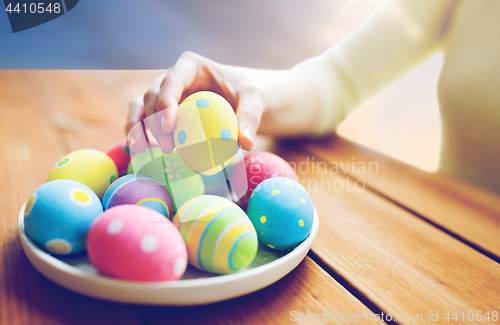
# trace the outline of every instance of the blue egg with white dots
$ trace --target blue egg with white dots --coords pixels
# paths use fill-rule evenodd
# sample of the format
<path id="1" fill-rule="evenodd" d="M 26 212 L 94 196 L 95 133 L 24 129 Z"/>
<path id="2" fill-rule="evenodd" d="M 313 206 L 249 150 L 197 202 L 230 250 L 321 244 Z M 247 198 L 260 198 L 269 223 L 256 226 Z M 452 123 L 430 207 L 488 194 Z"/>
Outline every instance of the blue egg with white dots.
<path id="1" fill-rule="evenodd" d="M 183 130 L 178 133 L 178 141 L 180 144 L 184 144 L 186 142 L 187 136 L 185 131 Z"/>
<path id="2" fill-rule="evenodd" d="M 296 181 L 283 177 L 274 177 L 261 182 L 252 193 L 248 203 L 247 213 L 257 232 L 258 240 L 263 244 L 273 249 L 282 251 L 286 250 L 290 250 L 307 238 L 312 228 L 314 213 L 314 209 L 310 196 L 304 187 Z"/>
<path id="3" fill-rule="evenodd" d="M 205 108 L 210 106 L 210 102 L 209 99 L 203 98 L 202 99 L 198 99 L 196 102 L 197 107 L 201 108 Z"/>
<path id="4" fill-rule="evenodd" d="M 43 184 L 32 193 L 25 206 L 24 215 L 24 228 L 29 237 L 37 244 L 50 253 L 62 255 L 74 254 L 85 250 L 87 234 L 93 221 L 103 212 L 101 202 L 95 193 L 87 186 L 77 181 L 65 179 L 59 179 Z"/>

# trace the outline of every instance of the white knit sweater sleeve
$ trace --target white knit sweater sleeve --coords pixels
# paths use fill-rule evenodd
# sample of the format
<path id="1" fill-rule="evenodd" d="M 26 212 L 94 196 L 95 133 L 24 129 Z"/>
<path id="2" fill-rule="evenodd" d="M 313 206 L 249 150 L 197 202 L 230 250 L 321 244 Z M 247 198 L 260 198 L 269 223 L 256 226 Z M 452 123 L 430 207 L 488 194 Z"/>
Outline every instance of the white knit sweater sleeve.
<path id="1" fill-rule="evenodd" d="M 335 130 L 336 126 L 364 101 L 409 72 L 425 61 L 438 50 L 446 32 L 456 0 L 386 0 L 353 32 L 322 55 L 313 58 L 299 64 L 293 69 L 302 69 L 315 84 L 318 91 L 320 110 L 314 132 L 319 134 Z"/>

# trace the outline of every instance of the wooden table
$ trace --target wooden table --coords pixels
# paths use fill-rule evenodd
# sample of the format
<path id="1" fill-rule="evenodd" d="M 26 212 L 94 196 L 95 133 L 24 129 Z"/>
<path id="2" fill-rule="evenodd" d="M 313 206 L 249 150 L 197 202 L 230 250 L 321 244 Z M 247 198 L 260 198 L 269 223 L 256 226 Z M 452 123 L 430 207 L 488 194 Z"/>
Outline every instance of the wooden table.
<path id="1" fill-rule="evenodd" d="M 207 306 L 174 308 L 117 304 L 88 298 L 64 289 L 46 279 L 31 266 L 22 250 L 17 229 L 17 217 L 21 207 L 31 192 L 44 182 L 54 163 L 68 152 L 86 147 L 105 151 L 111 143 L 122 138 L 128 100 L 145 90 L 158 71 L 0 71 L 0 286 L 0 324 L 126 324 L 221 323 L 226 324 L 289 323 L 314 317 L 316 321 L 342 319 L 342 323 L 367 323 L 389 313 L 399 324 L 429 323 L 429 313 L 444 323 L 474 323 L 488 312 L 489 320 L 481 320 L 487 324 L 499 323 L 500 299 L 500 197 L 453 178 L 424 172 L 336 137 L 322 140 L 273 143 L 259 138 L 268 148 L 296 165 L 300 180 L 309 190 L 320 217 L 320 229 L 311 251 L 295 270 L 272 286 L 244 297 Z"/>

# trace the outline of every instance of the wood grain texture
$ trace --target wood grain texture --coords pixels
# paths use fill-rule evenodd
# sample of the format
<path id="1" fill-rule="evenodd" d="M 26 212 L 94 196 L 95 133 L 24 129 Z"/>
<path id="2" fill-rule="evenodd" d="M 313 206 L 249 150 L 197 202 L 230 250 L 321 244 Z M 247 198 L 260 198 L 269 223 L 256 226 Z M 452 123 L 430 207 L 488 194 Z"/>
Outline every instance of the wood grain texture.
<path id="1" fill-rule="evenodd" d="M 10 178 L 10 187 L 19 191 L 11 194 L 10 199 L 1 201 L 9 210 L 2 214 L 2 223 L 9 218 L 9 240 L 1 243 L 7 247 L 0 250 L 4 265 L 2 280 L 6 287 L 5 292 L 0 291 L 0 312 L 8 324 L 74 324 L 113 323 L 128 324 L 145 323 L 149 324 L 192 323 L 206 323 L 209 318 L 225 324 L 290 323 L 290 312 L 295 311 L 299 314 L 320 314 L 324 311 L 342 314 L 361 311 L 372 316 L 372 312 L 308 257 L 297 269 L 276 284 L 248 296 L 217 304 L 200 307 L 179 308 L 131 306 L 98 301 L 72 293 L 46 280 L 33 269 L 22 252 L 16 229 L 18 211 L 31 192 L 45 181 L 45 177 L 60 157 L 71 151 L 84 148 L 91 148 L 105 151 L 113 142 L 124 136 L 123 127 L 128 103 L 132 95 L 145 90 L 152 79 L 159 72 L 93 71 L 26 71 L 14 73 L 19 81 L 13 88 L 26 98 L 30 98 L 29 93 L 34 94 L 36 102 L 31 99 L 24 104 L 28 119 L 7 115 L 2 111 L 2 121 L 9 121 L 1 136 L 2 141 L 22 135 L 22 139 L 1 151 L 0 159 L 4 159 L 7 167 L 3 169 L 2 179 Z M 7 153 L 19 149 L 21 145 L 28 158 L 13 159 Z M 0 103 L 5 103 L 10 91 L 0 95 Z M 27 174 L 26 171 L 34 161 L 38 162 Z M 12 115 L 18 116 L 18 112 L 13 110 Z M 15 297 L 7 300 L 2 297 Z"/>
<path id="2" fill-rule="evenodd" d="M 313 154 L 329 163 L 332 162 L 345 165 L 355 163 L 356 169 L 347 168 L 345 172 L 340 168 L 340 172 L 353 178 L 362 180 L 370 187 L 398 203 L 450 232 L 468 243 L 485 251 L 500 262 L 500 196 L 482 189 L 476 186 L 439 173 L 429 173 L 390 158 L 358 145 L 349 142 L 339 137 L 334 137 L 327 141 L 304 144 Z M 357 172 L 358 163 L 369 164 L 371 162 L 377 162 L 378 172 L 365 173 Z"/>
<path id="3" fill-rule="evenodd" d="M 36 97 L 52 128 L 59 133 L 67 144 L 67 152 L 87 148 L 105 151 L 116 141 L 125 137 L 124 127 L 126 122 L 128 106 L 133 97 L 145 92 L 148 88 L 151 81 L 162 72 L 156 71 L 31 71 L 23 73 L 30 90 Z"/>
<path id="4" fill-rule="evenodd" d="M 460 202 L 471 202 L 466 209 L 479 216 L 497 213 L 486 204 L 493 196 L 482 196 L 479 190 L 471 195 L 454 187 L 455 181 L 436 177 L 433 189 L 426 189 L 428 182 L 425 173 L 420 174 L 398 167 L 399 163 L 360 147 L 335 153 L 331 161 L 348 163 L 353 161 L 378 162 L 378 174 L 373 173 L 364 178 L 346 172 L 332 173 L 316 163 L 333 151 L 330 141 L 322 146 L 306 144 L 316 157 L 315 163 L 296 147 L 282 149 L 278 153 L 307 171 L 298 175 L 308 188 L 320 215 L 321 225 L 311 256 L 348 287 L 380 309 L 391 314 L 422 314 L 424 323 L 429 312 L 439 311 L 441 318 L 445 311 L 500 310 L 499 280 L 500 272 L 498 264 L 407 210 L 432 202 L 432 212 L 441 211 L 439 200 L 418 195 L 427 190 L 442 199 L 449 214 L 460 214 L 463 207 L 452 202 L 459 198 Z M 43 182 L 52 165 L 64 154 L 70 151 L 85 148 L 105 150 L 115 141 L 124 136 L 123 128 L 128 102 L 132 96 L 145 90 L 150 82 L 160 72 L 92 71 L 46 71 L 42 72 L 22 72 L 22 78 L 28 86 L 47 122 L 44 127 L 48 133 L 49 140 L 42 137 L 32 140 L 33 134 L 23 141 L 28 142 L 27 153 L 40 148 L 41 153 L 35 158 L 41 162 L 29 174 L 39 178 L 33 188 L 10 198 L 19 201 L 15 214 L 31 191 Z M 162 324 L 170 320 L 200 323 L 212 319 L 224 323 L 242 323 L 244 315 L 252 323 L 266 322 L 290 322 L 290 311 L 309 313 L 355 311 L 365 307 L 313 262 L 307 258 L 294 272 L 273 286 L 246 297 L 205 307 L 176 308 L 127 306 L 130 313 L 129 318 L 134 322 L 137 316 L 146 323 Z M 54 285 L 35 272 L 20 252 L 24 268 L 31 268 L 31 276 L 43 281 L 48 288 L 57 288 L 63 298 L 67 294 L 76 299 L 96 303 L 108 317 L 117 316 L 109 310 L 121 305 L 103 303 L 70 293 Z M 40 323 L 60 322 L 71 323 L 75 315 L 70 306 L 59 299 L 56 305 L 71 309 L 63 319 L 53 307 L 48 312 L 35 318 Z M 393 178 L 380 183 L 396 192 L 392 197 L 375 186 L 383 172 L 395 172 Z M 360 192 L 346 190 L 356 179 L 361 179 L 371 188 Z M 404 201 L 395 200 L 398 189 L 394 182 L 406 182 Z M 27 93 L 25 89 L 16 97 L 17 86 L 2 94 L 21 101 Z M 499 224 L 480 221 L 476 233 L 488 225 L 490 234 L 498 230 Z M 19 308 L 17 301 L 11 306 L 0 301 L 2 316 L 7 309 L 15 315 Z M 0 135 L 2 139 L 17 137 L 18 131 L 11 128 Z M 40 113 L 23 124 L 33 132 L 32 124 L 42 117 Z M 457 231 L 451 224 L 434 222 L 452 233 Z M 12 295 L 27 289 L 19 284 L 10 291 Z M 3 260 L 5 265 L 14 263 L 10 251 Z M 19 164 L 17 160 L 1 156 L 11 166 Z M 263 141 L 261 148 L 280 150 L 271 146 L 269 141 Z M 4 282 L 8 282 L 19 269 L 13 269 Z M 314 182 L 331 188 L 314 189 Z M 31 303 L 24 303 L 24 310 L 32 311 Z M 45 149 L 58 147 L 52 154 L 46 154 Z M 13 179 L 24 177 L 18 169 Z M 14 238 L 10 245 L 19 246 L 18 240 Z M 470 236 L 466 229 L 461 228 L 464 236 Z M 400 323 L 421 323 L 418 321 L 400 321 Z M 456 191 L 442 194 L 450 187 Z M 340 184 L 344 185 L 344 190 L 336 191 Z M 40 284 L 34 283 L 35 289 L 39 290 Z M 404 209 L 390 200 L 398 202 Z M 3 179 L 10 177 L 6 172 Z"/>
<path id="5" fill-rule="evenodd" d="M 0 71 L 0 164 L 0 223 L 0 323 L 9 325 L 26 324 L 106 324 L 114 323 L 141 324 L 138 313 L 134 309 L 124 305 L 98 301 L 67 291 L 49 281 L 39 274 L 30 264 L 23 252 L 18 234 L 17 223 L 19 212 L 26 199 L 37 187 L 45 182 L 46 176 L 55 163 L 63 154 L 63 150 L 56 139 L 56 135 L 47 124 L 45 118 L 38 109 L 37 102 L 27 89 L 19 72 L 13 71 Z"/>
<path id="6" fill-rule="evenodd" d="M 153 325 L 163 325 L 167 319 L 174 324 L 189 324 L 193 323 L 206 324 L 282 324 L 309 318 L 316 321 L 306 323 L 319 323 L 323 321 L 329 321 L 346 314 L 344 323 L 369 323 L 364 317 L 357 320 L 349 320 L 347 315 L 361 313 L 367 317 L 373 317 L 373 313 L 364 306 L 345 289 L 336 282 L 310 258 L 306 257 L 300 265 L 287 276 L 271 286 L 247 296 L 215 304 L 205 306 L 177 308 L 165 307 L 145 307 L 143 316 L 147 323 Z"/>
<path id="7" fill-rule="evenodd" d="M 394 316 L 398 314 L 421 314 L 425 321 L 429 311 L 445 316 L 446 311 L 491 311 L 500 309 L 500 265 L 496 262 L 377 194 L 367 189 L 359 191 L 355 190 L 352 182 L 350 189 L 347 179 L 318 164 L 295 147 L 279 151 L 280 155 L 298 166 L 300 182 L 307 188 L 320 215 L 320 229 L 312 249 L 316 257 L 328 267 L 384 311 Z M 420 323 L 420 321 L 399 321 L 399 323 Z"/>

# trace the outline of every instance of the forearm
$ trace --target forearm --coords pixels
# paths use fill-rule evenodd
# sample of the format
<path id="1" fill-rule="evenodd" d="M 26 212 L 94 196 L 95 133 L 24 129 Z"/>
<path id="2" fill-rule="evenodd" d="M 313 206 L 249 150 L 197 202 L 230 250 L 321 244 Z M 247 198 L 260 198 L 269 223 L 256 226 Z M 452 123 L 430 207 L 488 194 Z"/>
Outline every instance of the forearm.
<path id="1" fill-rule="evenodd" d="M 444 38 L 451 13 L 455 4 L 455 0 L 387 0 L 354 32 L 323 54 L 299 64 L 295 69 L 300 69 L 306 71 L 315 84 L 319 98 L 320 116 L 317 126 L 319 132 L 331 131 L 335 129 L 336 125 L 346 117 L 365 100 L 421 64 L 437 51 Z"/>
<path id="2" fill-rule="evenodd" d="M 277 72 L 267 85 L 266 95 L 267 107 L 259 131 L 265 134 L 292 136 L 314 133 L 315 124 L 318 118 L 318 108 L 320 105 L 320 99 L 318 91 L 314 82 L 308 75 L 306 71 L 302 71 L 294 69 Z"/>
<path id="3" fill-rule="evenodd" d="M 233 66 L 219 65 L 218 69 L 225 80 L 218 83 L 227 85 L 232 89 L 233 97 L 239 99 L 240 92 L 251 93 L 254 101 L 262 101 L 265 107 L 258 131 L 262 134 L 268 134 L 276 136 L 291 136 L 311 133 L 317 118 L 317 112 L 315 108 L 319 106 L 319 95 L 314 83 L 305 72 L 294 69 L 286 70 L 269 70 L 251 69 Z"/>

